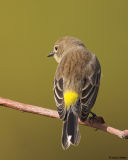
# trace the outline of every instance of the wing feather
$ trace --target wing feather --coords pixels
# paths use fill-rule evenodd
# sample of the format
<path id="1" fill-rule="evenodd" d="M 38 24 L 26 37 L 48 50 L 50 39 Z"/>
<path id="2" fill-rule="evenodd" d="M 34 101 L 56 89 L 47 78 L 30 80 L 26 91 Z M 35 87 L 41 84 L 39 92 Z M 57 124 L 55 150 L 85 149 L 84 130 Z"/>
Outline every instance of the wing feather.
<path id="1" fill-rule="evenodd" d="M 99 88 L 100 80 L 100 76 L 101 72 L 99 68 L 98 72 L 94 73 L 90 78 L 86 79 L 84 84 L 83 86 L 81 98 L 80 97 L 81 103 L 81 108 L 80 119 L 81 121 L 85 121 L 87 118 L 90 112 L 90 111 L 94 104 L 95 103 Z"/>
<path id="2" fill-rule="evenodd" d="M 64 120 L 66 115 L 66 111 L 65 106 L 63 92 L 63 79 L 62 78 L 58 80 L 55 79 L 54 82 L 54 97 L 56 104 L 58 113 L 60 117 L 60 119 Z"/>

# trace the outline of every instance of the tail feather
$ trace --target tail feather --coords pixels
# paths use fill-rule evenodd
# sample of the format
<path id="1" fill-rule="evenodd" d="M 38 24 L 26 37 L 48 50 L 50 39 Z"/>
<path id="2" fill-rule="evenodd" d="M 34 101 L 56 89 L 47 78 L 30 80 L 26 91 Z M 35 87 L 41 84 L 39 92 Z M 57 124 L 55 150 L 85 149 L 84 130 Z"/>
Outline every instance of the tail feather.
<path id="1" fill-rule="evenodd" d="M 70 145 L 70 142 L 68 140 L 67 127 L 67 122 L 66 120 L 63 124 L 62 137 L 62 145 L 63 149 L 67 149 Z"/>
<path id="2" fill-rule="evenodd" d="M 68 111 L 66 120 L 63 125 L 62 138 L 62 145 L 64 149 L 66 149 L 71 145 L 69 144 L 78 145 L 80 141 L 79 125 L 78 124 L 78 113 L 75 112 L 74 114 L 73 107 L 71 106 Z"/>

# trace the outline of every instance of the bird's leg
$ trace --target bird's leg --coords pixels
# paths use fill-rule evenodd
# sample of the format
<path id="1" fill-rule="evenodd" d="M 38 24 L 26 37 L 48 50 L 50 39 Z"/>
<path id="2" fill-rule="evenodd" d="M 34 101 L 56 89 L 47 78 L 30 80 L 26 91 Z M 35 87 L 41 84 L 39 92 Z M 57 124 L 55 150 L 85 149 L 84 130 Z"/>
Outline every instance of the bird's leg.
<path id="1" fill-rule="evenodd" d="M 93 115 L 89 117 L 89 121 L 90 120 L 92 121 L 96 119 L 97 115 L 95 113 L 91 112 L 89 112 Z"/>
<path id="2" fill-rule="evenodd" d="M 104 124 L 105 122 L 103 118 L 104 117 L 98 116 L 94 113 L 93 112 L 89 112 L 93 115 L 91 116 L 87 119 L 91 122 L 89 123 L 99 123 Z"/>

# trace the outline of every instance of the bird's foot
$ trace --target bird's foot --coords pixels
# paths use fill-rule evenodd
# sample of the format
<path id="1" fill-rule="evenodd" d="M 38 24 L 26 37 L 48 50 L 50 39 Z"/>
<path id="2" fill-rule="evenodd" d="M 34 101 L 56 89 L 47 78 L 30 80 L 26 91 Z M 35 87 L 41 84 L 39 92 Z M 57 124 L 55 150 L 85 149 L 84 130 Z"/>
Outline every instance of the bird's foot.
<path id="1" fill-rule="evenodd" d="M 103 118 L 104 117 L 98 116 L 94 113 L 93 112 L 89 112 L 93 115 L 89 117 L 88 120 L 91 124 L 95 123 L 99 123 L 104 124 L 105 122 Z"/>
<path id="2" fill-rule="evenodd" d="M 91 112 L 90 113 L 92 116 L 89 117 L 88 120 L 92 121 L 96 119 L 97 115 L 95 113 Z"/>

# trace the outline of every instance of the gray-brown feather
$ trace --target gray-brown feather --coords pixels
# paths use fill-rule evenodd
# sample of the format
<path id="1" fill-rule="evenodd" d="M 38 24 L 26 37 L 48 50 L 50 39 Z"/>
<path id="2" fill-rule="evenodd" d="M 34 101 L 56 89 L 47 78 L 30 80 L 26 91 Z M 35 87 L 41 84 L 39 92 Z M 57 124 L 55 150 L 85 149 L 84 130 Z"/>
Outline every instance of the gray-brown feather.
<path id="1" fill-rule="evenodd" d="M 80 95 L 79 96 L 81 103 L 81 111 L 79 116 L 82 121 L 86 120 L 90 111 L 94 104 L 96 99 L 99 87 L 100 79 L 100 65 L 95 55 L 90 52 L 85 48 L 81 47 L 79 47 L 73 49 L 63 57 L 61 61 L 58 65 L 55 76 L 54 91 L 56 104 L 57 106 L 59 115 L 63 120 L 66 114 L 66 113 L 64 105 L 64 98 L 63 93 L 67 90 L 71 90 L 76 92 Z M 60 79 L 63 80 L 63 83 L 60 83 Z M 59 85 L 63 84 L 63 88 Z M 60 114 L 59 107 L 61 111 L 61 113 Z"/>
<path id="2" fill-rule="evenodd" d="M 97 59 L 95 59 L 95 62 L 91 63 L 94 65 L 90 67 L 92 68 L 92 74 L 90 76 L 86 77 L 85 82 L 83 86 L 81 98 L 80 97 L 81 103 L 81 108 L 80 119 L 81 121 L 85 121 L 87 118 L 92 108 L 95 103 L 97 96 L 99 88 L 100 83 L 100 79 L 101 71 L 99 63 Z"/>

